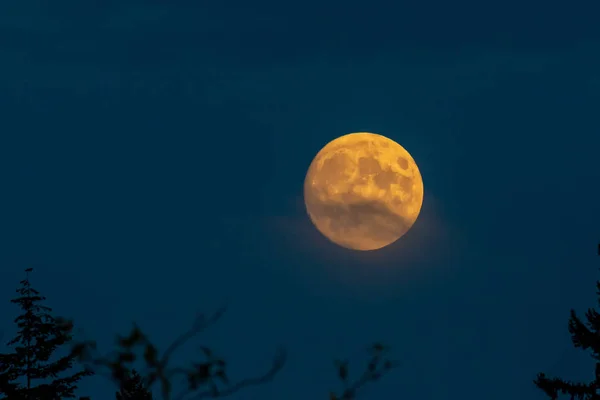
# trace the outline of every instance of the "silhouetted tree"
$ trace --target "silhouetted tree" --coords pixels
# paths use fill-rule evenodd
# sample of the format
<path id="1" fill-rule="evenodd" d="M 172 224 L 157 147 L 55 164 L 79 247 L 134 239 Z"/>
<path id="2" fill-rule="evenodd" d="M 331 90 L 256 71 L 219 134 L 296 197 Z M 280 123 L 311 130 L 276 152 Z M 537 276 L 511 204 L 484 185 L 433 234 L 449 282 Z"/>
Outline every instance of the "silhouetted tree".
<path id="1" fill-rule="evenodd" d="M 73 346 L 71 354 L 91 368 L 96 368 L 98 374 L 106 376 L 121 387 L 125 384 L 131 364 L 138 358 L 136 351 L 140 351 L 148 373 L 143 379 L 143 387 L 150 391 L 153 385 L 158 384 L 163 400 L 183 400 L 191 397 L 195 400 L 228 396 L 250 386 L 262 384 L 271 381 L 283 366 L 286 358 L 286 353 L 281 348 L 277 353 L 274 358 L 270 369 L 261 375 L 240 380 L 235 383 L 229 380 L 226 370 L 226 362 L 221 358 L 216 356 L 213 350 L 207 347 L 201 347 L 201 352 L 204 357 L 204 361 L 192 363 L 190 367 L 169 367 L 169 360 L 173 353 L 202 331 L 212 325 L 220 319 L 226 309 L 222 308 L 207 319 L 202 315 L 197 317 L 191 329 L 180 336 L 160 356 L 157 348 L 135 323 L 128 336 L 117 336 L 117 350 L 108 356 L 97 356 L 95 341 L 86 341 L 78 343 Z M 187 382 L 186 388 L 178 393 L 174 393 L 172 381 L 179 377 L 184 377 Z M 108 375 L 99 369 L 106 368 Z"/>
<path id="2" fill-rule="evenodd" d="M 95 355 L 96 345 L 95 341 L 80 342 L 73 347 L 73 353 L 79 360 L 97 368 L 105 368 L 110 372 L 106 376 L 122 387 L 127 382 L 130 365 L 137 359 L 136 347 L 142 349 L 144 363 L 149 371 L 148 375 L 142 378 L 142 387 L 150 391 L 152 385 L 159 384 L 163 400 L 197 400 L 228 396 L 250 386 L 263 384 L 271 381 L 284 365 L 287 353 L 281 348 L 275 356 L 270 369 L 261 375 L 240 380 L 234 383 L 229 380 L 224 360 L 214 355 L 213 350 L 207 347 L 200 347 L 205 361 L 193 363 L 189 368 L 168 367 L 168 363 L 171 355 L 188 341 L 221 318 L 225 310 L 221 309 L 207 319 L 201 315 L 197 318 L 192 328 L 174 341 L 161 356 L 145 334 L 135 325 L 128 336 L 117 336 L 118 350 L 110 357 Z M 348 378 L 348 362 L 337 362 L 338 375 L 345 386 L 340 394 L 330 393 L 331 400 L 354 400 L 357 391 L 368 383 L 377 381 L 397 365 L 385 357 L 388 349 L 377 342 L 370 349 L 371 357 L 364 372 L 352 383 Z M 179 376 L 186 377 L 187 387 L 177 394 L 173 394 L 173 379 Z"/>
<path id="3" fill-rule="evenodd" d="M 17 336 L 8 342 L 7 346 L 14 347 L 14 352 L 0 354 L 0 395 L 4 395 L 3 399 L 12 400 L 58 400 L 68 398 L 76 398 L 74 394 L 79 380 L 85 376 L 92 375 L 91 371 L 85 370 L 69 374 L 65 374 L 72 369 L 76 357 L 68 352 L 63 357 L 55 357 L 55 361 L 50 361 L 55 352 L 72 340 L 73 323 L 66 324 L 62 323 L 51 315 L 52 309 L 40 304 L 46 299 L 36 290 L 32 288 L 29 279 L 31 268 L 26 270 L 27 274 L 26 279 L 20 282 L 22 286 L 16 291 L 20 296 L 10 301 L 20 307 L 22 312 L 14 321 L 18 328 Z"/>
<path id="4" fill-rule="evenodd" d="M 122 384 L 119 391 L 116 394 L 116 400 L 153 400 L 152 394 L 145 386 L 142 378 L 134 368 L 132 371 L 128 372 L 123 383 Z"/>
<path id="5" fill-rule="evenodd" d="M 596 360 L 594 379 L 588 383 L 581 383 L 573 382 L 559 378 L 549 378 L 544 373 L 540 373 L 534 381 L 535 385 L 543 391 L 553 400 L 557 400 L 560 394 L 568 395 L 573 400 L 600 400 L 600 314 L 595 309 L 589 308 L 585 315 L 587 320 L 586 324 L 579 318 L 574 310 L 571 310 L 571 314 L 568 327 L 574 347 L 591 351 L 592 358 Z M 600 305 L 600 281 L 596 281 L 596 285 L 599 305 Z"/>

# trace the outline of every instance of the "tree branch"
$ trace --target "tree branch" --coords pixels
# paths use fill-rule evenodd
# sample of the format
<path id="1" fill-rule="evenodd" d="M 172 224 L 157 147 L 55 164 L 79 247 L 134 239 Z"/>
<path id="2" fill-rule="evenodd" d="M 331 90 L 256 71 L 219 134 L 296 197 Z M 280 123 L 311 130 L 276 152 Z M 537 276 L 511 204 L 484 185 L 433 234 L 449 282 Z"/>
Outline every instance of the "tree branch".
<path id="1" fill-rule="evenodd" d="M 188 383 L 188 388 L 177 396 L 176 400 L 182 400 L 193 395 L 194 400 L 210 397 L 223 397 L 234 393 L 246 387 L 256 385 L 270 381 L 283 366 L 286 358 L 285 350 L 280 349 L 274 359 L 271 369 L 262 376 L 242 380 L 233 386 L 229 384 L 225 370 L 225 362 L 213 356 L 211 350 L 206 347 L 201 347 L 208 361 L 200 363 L 194 363 L 191 368 L 167 368 L 170 358 L 176 350 L 184 345 L 195 336 L 218 321 L 226 311 L 226 307 L 221 307 L 207 319 L 202 314 L 196 318 L 191 328 L 175 339 L 168 347 L 162 356 L 158 358 L 158 351 L 145 334 L 135 325 L 129 335 L 125 337 L 117 336 L 118 350 L 107 356 L 96 356 L 91 353 L 96 351 L 96 343 L 92 341 L 82 342 L 73 347 L 73 352 L 81 362 L 87 363 L 94 367 L 106 367 L 110 371 L 110 375 L 99 372 L 99 375 L 107 377 L 121 387 L 126 377 L 126 371 L 130 369 L 129 365 L 136 360 L 135 348 L 140 346 L 144 349 L 143 356 L 148 372 L 142 380 L 144 387 L 149 390 L 155 383 L 159 383 L 164 400 L 171 400 L 172 378 L 177 375 L 185 375 Z M 217 385 L 217 380 L 226 387 L 220 389 Z M 197 391 L 207 387 L 211 389 L 199 392 Z"/>
<path id="2" fill-rule="evenodd" d="M 287 354 L 283 348 L 280 348 L 274 358 L 270 369 L 266 373 L 261 376 L 253 378 L 248 378 L 241 381 L 224 389 L 215 391 L 214 389 L 208 390 L 194 394 L 188 391 L 187 393 L 182 393 L 178 396 L 174 400 L 199 400 L 209 398 L 225 397 L 233 394 L 247 387 L 254 386 L 266 383 L 272 380 L 275 376 L 283 367 L 287 358 Z"/>
<path id="3" fill-rule="evenodd" d="M 382 355 L 390 349 L 376 342 L 369 350 L 372 352 L 372 356 L 360 378 L 350 385 L 348 379 L 348 362 L 336 362 L 338 372 L 338 376 L 342 382 L 345 388 L 339 396 L 332 392 L 330 395 L 330 400 L 354 400 L 357 391 L 368 383 L 378 380 L 389 372 L 394 368 L 398 366 L 398 363 L 388 359 L 384 359 Z"/>
<path id="4" fill-rule="evenodd" d="M 217 310 L 207 321 L 202 314 L 198 315 L 191 329 L 186 332 L 179 337 L 168 347 L 163 356 L 160 363 L 165 366 L 170 356 L 180 347 L 182 346 L 190 340 L 195 336 L 210 326 L 214 324 L 222 317 L 226 310 L 226 305 Z"/>

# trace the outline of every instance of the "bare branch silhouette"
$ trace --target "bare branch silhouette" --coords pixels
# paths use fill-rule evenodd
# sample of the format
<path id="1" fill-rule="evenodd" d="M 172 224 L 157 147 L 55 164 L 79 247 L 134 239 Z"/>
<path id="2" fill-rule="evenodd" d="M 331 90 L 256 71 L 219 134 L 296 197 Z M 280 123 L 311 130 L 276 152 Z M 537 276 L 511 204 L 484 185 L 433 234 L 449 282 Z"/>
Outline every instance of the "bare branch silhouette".
<path id="1" fill-rule="evenodd" d="M 161 364 L 166 365 L 170 356 L 178 349 L 198 334 L 217 322 L 222 317 L 226 310 L 225 306 L 218 309 L 209 319 L 205 319 L 203 313 L 197 316 L 191 329 L 186 332 L 176 339 L 166 350 L 161 360 Z"/>
<path id="2" fill-rule="evenodd" d="M 176 397 L 175 400 L 198 400 L 206 398 L 225 397 L 233 394 L 247 387 L 260 385 L 271 381 L 282 368 L 284 366 L 286 358 L 286 353 L 283 349 L 279 349 L 274 359 L 270 369 L 264 374 L 258 377 L 245 379 L 233 385 L 231 385 L 221 390 L 217 389 L 216 391 L 211 388 L 211 390 L 207 390 L 199 393 L 196 393 L 189 397 L 190 393 L 183 393 Z"/>
<path id="3" fill-rule="evenodd" d="M 367 384 L 378 380 L 388 373 L 399 364 L 384 357 L 385 353 L 389 352 L 389 348 L 379 343 L 374 343 L 368 350 L 372 355 L 364 371 L 358 379 L 352 383 L 349 380 L 349 362 L 337 360 L 335 363 L 339 378 L 343 384 L 344 388 L 340 394 L 333 392 L 330 393 L 330 400 L 355 400 L 357 391 Z"/>
<path id="4" fill-rule="evenodd" d="M 194 337 L 218 321 L 227 309 L 223 307 L 206 319 L 202 314 L 196 318 L 191 328 L 173 341 L 160 358 L 157 349 L 135 323 L 128 337 L 117 335 L 117 343 L 118 349 L 105 356 L 96 356 L 96 341 L 83 341 L 78 343 L 73 347 L 72 351 L 82 363 L 90 368 L 108 368 L 109 375 L 98 370 L 97 374 L 106 377 L 121 387 L 126 378 L 132 363 L 138 358 L 135 350 L 141 348 L 143 352 L 143 359 L 149 372 L 143 378 L 144 387 L 150 389 L 154 384 L 158 384 L 164 400 L 172 400 L 173 380 L 178 375 L 186 377 L 188 387 L 173 399 L 178 400 L 195 400 L 210 397 L 225 397 L 247 387 L 262 384 L 272 380 L 281 369 L 286 361 L 286 353 L 283 349 L 279 349 L 275 356 L 271 368 L 261 376 L 244 379 L 235 384 L 231 384 L 226 372 L 226 364 L 224 360 L 214 356 L 213 350 L 205 346 L 200 347 L 207 361 L 192 364 L 190 368 L 176 367 L 168 368 L 169 361 L 174 352 L 190 341 Z"/>

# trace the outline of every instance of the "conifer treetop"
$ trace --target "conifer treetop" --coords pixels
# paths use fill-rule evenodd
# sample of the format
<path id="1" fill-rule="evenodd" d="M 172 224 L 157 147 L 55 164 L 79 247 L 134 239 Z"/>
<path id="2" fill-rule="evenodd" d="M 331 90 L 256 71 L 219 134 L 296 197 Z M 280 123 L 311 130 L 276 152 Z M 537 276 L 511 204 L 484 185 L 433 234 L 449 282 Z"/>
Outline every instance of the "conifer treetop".
<path id="1" fill-rule="evenodd" d="M 32 287 L 28 274 L 33 270 L 29 267 L 26 271 L 26 278 L 20 282 L 20 286 L 16 291 L 18 296 L 10 301 L 19 307 L 21 312 L 14 320 L 18 330 L 15 337 L 6 343 L 14 351 L 10 353 L 0 353 L 0 395 L 6 395 L 10 400 L 24 398 L 49 400 L 75 398 L 74 393 L 77 387 L 77 382 L 85 376 L 92 375 L 90 371 L 84 369 L 74 373 L 70 373 L 76 358 L 67 351 L 61 356 L 59 350 L 72 341 L 72 334 L 73 324 L 63 324 L 52 315 L 52 309 L 44 304 L 46 298 Z"/>

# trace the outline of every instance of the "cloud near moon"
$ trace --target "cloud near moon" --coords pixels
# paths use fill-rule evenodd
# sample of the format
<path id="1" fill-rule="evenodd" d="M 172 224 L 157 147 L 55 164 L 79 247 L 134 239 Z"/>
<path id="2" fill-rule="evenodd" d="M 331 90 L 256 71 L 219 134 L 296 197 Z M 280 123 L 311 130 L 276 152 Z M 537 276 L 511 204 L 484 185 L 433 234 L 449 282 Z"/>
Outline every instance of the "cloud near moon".
<path id="1" fill-rule="evenodd" d="M 402 146 L 383 136 L 370 133 L 354 133 L 336 139 L 325 146 L 317 155 L 310 166 L 305 179 L 304 194 L 307 211 L 312 221 L 319 231 L 335 243 L 348 248 L 360 250 L 374 250 L 390 244 L 406 233 L 414 223 L 420 211 L 423 198 L 423 185 L 421 176 L 416 164 L 410 155 Z"/>
<path id="2" fill-rule="evenodd" d="M 388 243 L 397 239 L 399 233 L 408 231 L 411 224 L 404 217 L 396 215 L 384 204 L 375 201 L 343 205 L 318 201 L 312 205 L 315 214 L 328 216 L 327 224 L 330 231 L 338 234 L 336 242 L 348 248 L 367 247 L 369 242 L 376 246 L 380 243 Z M 357 244 L 356 235 L 361 234 L 361 244 Z"/>

